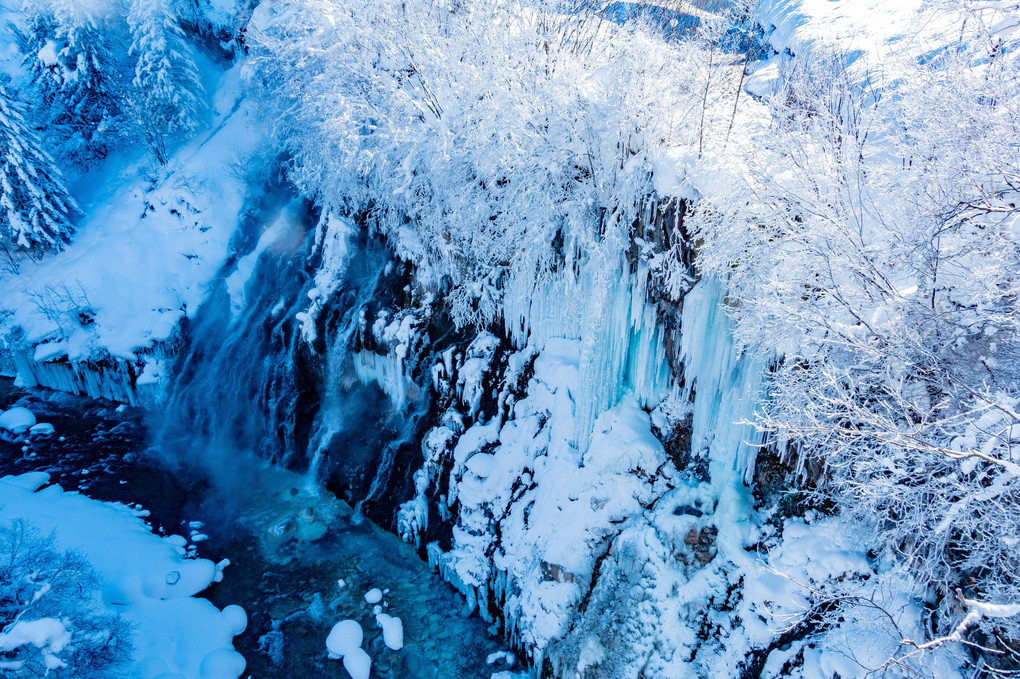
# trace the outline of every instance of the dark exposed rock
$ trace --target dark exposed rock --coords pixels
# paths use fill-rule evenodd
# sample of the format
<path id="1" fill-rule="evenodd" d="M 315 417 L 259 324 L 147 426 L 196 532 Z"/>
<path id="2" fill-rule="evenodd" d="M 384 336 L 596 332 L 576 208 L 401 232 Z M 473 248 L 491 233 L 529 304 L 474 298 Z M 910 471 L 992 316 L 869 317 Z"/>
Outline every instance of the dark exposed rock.
<path id="1" fill-rule="evenodd" d="M 583 584 L 583 579 L 573 573 L 566 570 L 560 566 L 542 560 L 541 565 L 542 578 L 546 580 L 560 582 L 567 582 L 579 584 Z"/>

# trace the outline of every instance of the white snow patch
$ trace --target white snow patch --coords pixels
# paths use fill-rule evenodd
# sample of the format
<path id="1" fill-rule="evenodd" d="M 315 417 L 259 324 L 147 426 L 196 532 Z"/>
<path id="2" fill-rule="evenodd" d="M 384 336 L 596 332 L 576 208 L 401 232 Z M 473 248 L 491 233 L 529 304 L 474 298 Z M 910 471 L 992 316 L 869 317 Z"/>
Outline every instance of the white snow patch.
<path id="1" fill-rule="evenodd" d="M 205 559 L 187 559 L 180 543 L 153 535 L 136 510 L 123 505 L 100 502 L 75 493 L 66 493 L 58 486 L 41 487 L 49 478 L 44 472 L 0 478 L 0 495 L 3 499 L 2 522 L 6 524 L 23 518 L 44 534 L 52 534 L 58 548 L 77 550 L 87 558 L 100 580 L 102 602 L 110 612 L 120 614 L 134 625 L 133 658 L 140 679 L 168 676 L 198 677 L 202 679 L 237 679 L 243 672 L 246 660 L 232 648 L 232 640 L 244 627 L 244 611 L 233 605 L 220 611 L 207 600 L 194 596 L 212 584 L 217 566 Z"/>
<path id="2" fill-rule="evenodd" d="M 28 621 L 17 620 L 0 634 L 0 652 L 9 652 L 28 645 L 34 646 L 42 652 L 44 665 L 47 670 L 60 668 L 67 665 L 57 655 L 67 646 L 71 639 L 71 633 L 61 621 L 51 618 L 42 618 Z"/>

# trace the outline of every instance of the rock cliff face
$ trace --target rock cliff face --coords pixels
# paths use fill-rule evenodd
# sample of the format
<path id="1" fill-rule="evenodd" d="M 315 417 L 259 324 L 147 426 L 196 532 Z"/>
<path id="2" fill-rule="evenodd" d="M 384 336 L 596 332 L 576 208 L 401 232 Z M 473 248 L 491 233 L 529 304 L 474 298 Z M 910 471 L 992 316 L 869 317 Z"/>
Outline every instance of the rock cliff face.
<path id="1" fill-rule="evenodd" d="M 396 421 L 392 438 L 370 455 L 359 487 L 337 465 L 326 484 L 346 490 L 365 512 L 409 542 L 545 677 L 613 677 L 825 676 L 831 670 L 848 677 L 861 672 L 846 655 L 861 652 L 860 639 L 870 638 L 867 662 L 876 667 L 892 652 L 883 609 L 907 605 L 905 576 L 877 558 L 872 544 L 834 516 L 817 510 L 802 492 L 818 479 L 818 469 L 801 470 L 762 440 L 750 423 L 762 398 L 766 366 L 735 351 L 724 285 L 712 279 L 697 280 L 676 304 L 660 300 L 639 261 L 621 263 L 618 279 L 596 284 L 577 268 L 526 299 L 508 299 L 506 316 L 515 321 L 477 330 L 451 328 L 433 295 L 418 288 L 410 272 L 384 274 L 376 290 L 402 290 L 404 295 L 375 296 L 360 316 L 347 374 L 386 393 Z M 827 615 L 837 606 L 821 589 L 835 586 L 852 597 L 867 592 L 881 603 L 872 610 Z M 342 459 L 349 451 L 342 433 L 326 457 Z M 954 659 L 932 656 L 930 666 L 951 674 Z M 918 632 L 918 616 L 901 613 L 897 623 Z"/>
<path id="2" fill-rule="evenodd" d="M 734 674 L 750 649 L 743 626 L 750 609 L 739 586 L 755 559 L 748 552 L 759 539 L 758 522 L 744 478 L 753 474 L 756 451 L 754 430 L 738 423 L 751 417 L 761 377 L 761 367 L 734 356 L 721 306 L 721 287 L 706 280 L 688 294 L 681 322 L 668 330 L 646 299 L 613 305 L 595 322 L 582 324 L 592 335 L 571 338 L 568 331 L 542 329 L 546 342 L 515 347 L 512 339 L 485 332 L 437 357 L 429 370 L 434 424 L 422 436 L 420 466 L 414 473 L 414 497 L 398 508 L 395 528 L 404 539 L 415 542 L 435 567 L 548 677 L 709 676 L 726 656 Z M 671 345 L 683 351 L 671 361 L 646 361 L 640 354 L 669 331 Z M 592 393 L 623 372 L 627 386 L 609 395 Z M 646 331 L 630 333 L 629 320 L 648 311 Z M 662 385 L 652 396 L 634 385 Z M 613 338 L 614 326 L 628 330 Z M 590 428 L 583 421 L 595 409 Z M 593 407 L 592 398 L 607 404 Z"/>

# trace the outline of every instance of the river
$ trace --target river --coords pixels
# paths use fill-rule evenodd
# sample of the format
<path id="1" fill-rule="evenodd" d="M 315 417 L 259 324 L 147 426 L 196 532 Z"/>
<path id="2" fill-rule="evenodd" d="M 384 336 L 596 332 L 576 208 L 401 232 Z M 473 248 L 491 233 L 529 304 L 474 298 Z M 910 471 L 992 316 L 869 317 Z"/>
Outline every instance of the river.
<path id="1" fill-rule="evenodd" d="M 214 480 L 199 466 L 170 462 L 158 446 L 148 444 L 146 413 L 107 402 L 42 390 L 20 391 L 7 379 L 0 379 L 0 409 L 20 404 L 56 427 L 55 435 L 31 439 L 0 437 L 0 475 L 45 471 L 66 490 L 78 490 L 96 499 L 140 505 L 150 511 L 149 521 L 157 533 L 187 536 L 196 555 L 214 560 L 231 559 L 223 580 L 202 593 L 219 607 L 237 603 L 248 612 L 248 629 L 235 639 L 235 647 L 247 659 L 246 677 L 345 677 L 339 661 L 328 659 L 324 641 L 333 623 L 345 619 L 356 619 L 365 631 L 364 647 L 373 658 L 372 677 L 422 679 L 486 678 L 507 666 L 502 657 L 490 666 L 486 658 L 504 648 L 476 615 L 469 615 L 464 600 L 422 562 L 412 548 L 366 519 L 356 519 L 351 508 L 325 491 L 309 488 L 305 478 L 257 458 L 237 457 L 234 471 Z M 403 620 L 405 647 L 397 652 L 386 648 L 364 594 L 374 587 L 384 591 L 385 612 Z M 326 533 L 317 541 L 301 540 L 296 534 L 301 526 L 326 527 Z"/>

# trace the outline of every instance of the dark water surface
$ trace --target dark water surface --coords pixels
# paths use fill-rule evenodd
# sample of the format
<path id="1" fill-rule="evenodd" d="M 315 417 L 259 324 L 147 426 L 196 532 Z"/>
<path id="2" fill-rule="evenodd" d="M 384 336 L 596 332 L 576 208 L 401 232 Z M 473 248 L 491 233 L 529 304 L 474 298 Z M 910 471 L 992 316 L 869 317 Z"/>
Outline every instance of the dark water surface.
<path id="1" fill-rule="evenodd" d="M 248 630 L 235 639 L 235 646 L 249 662 L 245 675 L 258 678 L 348 677 L 340 661 L 327 659 L 324 641 L 333 623 L 349 618 L 359 621 L 365 633 L 364 649 L 373 657 L 372 677 L 399 679 L 488 679 L 493 672 L 507 668 L 502 661 L 488 667 L 485 658 L 503 647 L 477 616 L 467 616 L 463 599 L 424 564 L 409 546 L 369 522 L 354 522 L 348 506 L 308 486 L 304 478 L 254 459 L 237 458 L 235 468 L 217 470 L 222 482 L 212 483 L 204 473 L 168 467 L 159 450 L 147 447 L 144 413 L 111 403 L 42 390 L 19 391 L 9 379 L 0 378 L 0 409 L 19 404 L 30 409 L 40 422 L 51 422 L 57 431 L 53 436 L 26 438 L 0 434 L 0 475 L 45 471 L 66 490 L 79 490 L 93 498 L 141 505 L 151 512 L 149 519 L 156 532 L 200 537 L 189 546 L 202 558 L 231 560 L 223 581 L 203 593 L 216 605 L 240 604 L 249 614 Z M 405 637 L 404 650 L 387 650 L 363 595 L 371 588 L 387 589 L 385 612 L 402 619 Z M 292 538 L 299 515 L 327 528 L 325 535 L 315 542 Z"/>

